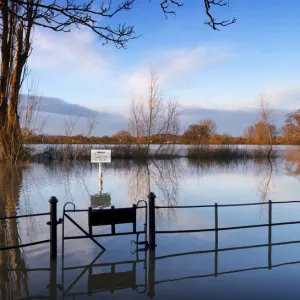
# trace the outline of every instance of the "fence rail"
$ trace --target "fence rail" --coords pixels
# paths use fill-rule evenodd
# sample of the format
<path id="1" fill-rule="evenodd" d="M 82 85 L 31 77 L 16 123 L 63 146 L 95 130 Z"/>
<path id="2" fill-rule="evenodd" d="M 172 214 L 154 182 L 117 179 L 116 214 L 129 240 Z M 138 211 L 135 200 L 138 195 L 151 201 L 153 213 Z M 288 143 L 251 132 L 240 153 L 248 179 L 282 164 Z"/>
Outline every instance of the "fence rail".
<path id="1" fill-rule="evenodd" d="M 45 213 L 30 214 L 26 215 L 4 216 L 0 217 L 0 221 L 4 221 L 14 219 L 28 218 L 31 217 L 50 216 L 50 221 L 46 224 L 50 226 L 50 238 L 48 239 L 27 243 L 16 245 L 11 245 L 3 247 L 0 247 L 0 251 L 5 250 L 10 250 L 20 248 L 37 245 L 46 243 L 50 243 L 51 257 L 56 257 L 57 251 L 57 225 L 60 224 L 60 221 L 57 221 L 57 205 L 58 199 L 57 201 L 56 197 L 51 197 L 48 202 L 50 203 L 50 211 Z"/>
<path id="2" fill-rule="evenodd" d="M 185 205 L 179 206 L 155 206 L 156 209 L 162 209 L 175 208 L 173 209 L 180 208 L 211 208 L 215 207 L 215 204 L 212 204 L 208 205 L 191 205 L 183 206 Z M 250 206 L 263 205 L 267 205 L 270 203 L 268 202 L 256 202 L 252 203 L 247 203 L 229 204 L 217 204 L 218 207 L 225 207 L 244 206 Z M 300 201 L 296 201 L 272 201 L 272 204 L 279 204 L 296 203 L 300 203 Z"/>
<path id="3" fill-rule="evenodd" d="M 196 251 L 180 253 L 178 254 L 172 254 L 161 256 L 156 256 L 155 259 L 158 260 L 182 256 L 191 255 L 204 254 L 220 252 L 224 252 L 231 251 L 248 249 L 259 248 L 277 246 L 295 244 L 300 244 L 300 240 L 293 240 L 295 241 L 279 242 L 278 242 L 270 244 L 268 243 L 264 244 L 260 244 L 245 246 L 240 246 L 232 247 L 222 248 L 207 250 Z"/>
<path id="4" fill-rule="evenodd" d="M 35 245 L 47 243 L 51 241 L 50 239 L 46 239 L 48 240 L 43 240 L 34 242 L 17 245 L 8 246 L 4 247 L 0 247 L 0 251 L 3 250 L 8 250 L 15 249 L 23 247 L 33 246 Z M 21 218 L 36 217 L 41 216 L 50 215 L 50 213 L 40 213 L 36 214 L 22 215 L 10 216 L 0 217 L 0 221 L 3 220 L 17 219 Z"/>
<path id="5" fill-rule="evenodd" d="M 17 219 L 22 218 L 32 217 L 41 216 L 50 215 L 49 211 L 48 213 L 42 213 L 34 214 L 24 215 L 8 216 L 0 217 L 0 220 Z"/>
<path id="6" fill-rule="evenodd" d="M 300 221 L 293 221 L 291 222 L 284 222 L 274 223 L 268 224 L 270 223 L 265 224 L 247 225 L 243 226 L 223 227 L 212 228 L 204 229 L 198 229 L 184 230 L 180 230 L 160 231 L 154 231 L 158 234 L 162 234 L 181 233 L 187 233 L 191 232 L 192 233 L 199 232 L 203 232 L 222 231 L 228 230 L 247 229 L 252 228 L 267 227 L 272 226 L 289 225 L 300 224 Z"/>
<path id="7" fill-rule="evenodd" d="M 216 275 L 215 273 L 200 275 L 189 276 L 178 278 L 155 281 L 155 284 L 165 283 L 169 282 L 180 281 L 188 279 L 197 279 L 210 277 L 214 277 L 222 275 L 245 272 L 257 270 L 265 270 L 269 269 L 269 267 L 263 266 L 259 267 L 255 267 L 243 269 L 234 270 L 219 272 Z M 272 265 L 272 268 L 280 267 L 282 266 L 296 264 L 300 264 L 300 261 L 294 261 L 296 262 L 291 262 L 283 263 L 275 265 Z"/>
<path id="8" fill-rule="evenodd" d="M 24 247 L 32 246 L 40 244 L 48 243 L 52 240 L 49 239 L 47 240 L 43 240 L 35 242 L 23 244 L 11 246 L 4 247 L 0 247 L 0 251 L 3 250 L 8 250 L 15 249 L 19 248 Z"/>

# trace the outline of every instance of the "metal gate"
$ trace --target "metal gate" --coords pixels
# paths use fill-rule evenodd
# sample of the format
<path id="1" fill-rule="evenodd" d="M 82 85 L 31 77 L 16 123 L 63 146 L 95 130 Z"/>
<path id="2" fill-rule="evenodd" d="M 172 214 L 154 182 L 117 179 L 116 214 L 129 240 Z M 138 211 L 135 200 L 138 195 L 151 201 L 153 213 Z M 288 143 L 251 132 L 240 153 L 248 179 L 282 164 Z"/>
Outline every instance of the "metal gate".
<path id="1" fill-rule="evenodd" d="M 99 243 L 95 238 L 112 236 L 129 235 L 135 234 L 137 239 L 133 242 L 137 245 L 143 245 L 148 246 L 147 233 L 148 212 L 147 205 L 147 201 L 141 200 L 135 204 L 131 207 L 121 208 L 116 208 L 113 206 L 109 209 L 94 209 L 90 206 L 89 209 L 75 209 L 75 205 L 71 202 L 67 202 L 64 206 L 63 211 L 63 219 L 62 238 L 63 252 L 64 250 L 64 241 L 66 240 L 88 238 L 92 240 L 96 244 L 103 250 L 106 250 L 104 246 Z M 88 217 L 87 219 L 88 223 L 88 232 L 81 227 L 69 214 L 71 212 L 75 213 L 78 212 L 88 212 Z M 65 218 L 67 219 L 85 235 L 77 236 L 65 236 Z M 145 216 L 144 229 L 141 231 L 137 231 L 137 209 L 145 209 Z M 111 225 L 111 232 L 102 234 L 93 234 L 93 227 L 100 226 L 106 226 Z M 116 225 L 120 224 L 132 224 L 132 231 L 122 232 L 116 232 Z M 139 235 L 144 233 L 144 241 L 139 242 Z M 66 209 L 66 205 L 72 205 L 74 209 Z M 139 206 L 143 202 L 145 206 Z"/>

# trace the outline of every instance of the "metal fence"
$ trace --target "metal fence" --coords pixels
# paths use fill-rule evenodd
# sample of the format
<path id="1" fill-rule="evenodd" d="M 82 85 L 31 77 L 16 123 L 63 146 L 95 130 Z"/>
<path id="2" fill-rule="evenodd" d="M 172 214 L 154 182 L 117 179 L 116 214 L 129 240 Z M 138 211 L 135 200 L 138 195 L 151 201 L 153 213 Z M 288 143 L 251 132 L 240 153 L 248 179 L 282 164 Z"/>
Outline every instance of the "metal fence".
<path id="1" fill-rule="evenodd" d="M 205 205 L 179 206 L 155 206 L 156 197 L 152 192 L 148 196 L 148 202 L 143 206 L 135 205 L 129 208 L 112 209 L 98 210 L 89 209 L 85 210 L 67 209 L 64 205 L 63 219 L 57 220 L 57 200 L 54 196 L 49 200 L 50 206 L 50 211 L 46 213 L 5 217 L 1 217 L 0 221 L 30 217 L 50 216 L 50 221 L 46 224 L 50 225 L 49 239 L 20 245 L 10 245 L 0 248 L 0 250 L 7 250 L 50 242 L 50 253 L 52 258 L 56 258 L 57 250 L 57 226 L 63 223 L 62 275 L 61 283 L 57 285 L 57 263 L 55 259 L 50 261 L 50 268 L 28 269 L 27 272 L 44 271 L 50 271 L 50 295 L 39 297 L 46 299 L 56 299 L 58 291 L 62 292 L 63 297 L 80 296 L 87 294 L 92 294 L 108 290 L 112 291 L 130 287 L 138 292 L 146 292 L 151 299 L 155 294 L 155 285 L 167 282 L 196 278 L 215 277 L 227 274 L 264 269 L 270 269 L 290 264 L 299 264 L 300 261 L 293 261 L 277 264 L 272 264 L 272 248 L 281 245 L 300 244 L 300 240 L 272 243 L 272 230 L 273 226 L 300 224 L 300 221 L 284 222 L 272 222 L 272 208 L 276 205 L 295 203 L 300 203 L 300 201 L 275 202 L 271 201 L 260 203 L 223 204 Z M 145 245 L 145 258 L 120 262 L 96 264 L 96 260 L 100 258 L 102 251 L 89 265 L 65 267 L 64 262 L 64 240 L 84 238 L 91 238 L 122 235 L 124 234 L 145 234 L 145 241 L 141 243 Z M 155 216 L 158 209 L 170 209 L 211 208 L 214 212 L 214 227 L 185 230 L 156 230 Z M 203 255 L 209 253 L 214 253 L 214 263 L 212 267 L 212 271 L 208 274 L 179 277 L 156 280 L 155 271 L 158 262 L 165 259 L 195 255 Z M 170 254 L 162 256 L 156 256 L 156 236 L 162 234 L 194 233 L 197 232 L 215 232 L 214 249 Z M 263 205 L 268 207 L 268 222 L 261 224 L 238 226 L 221 227 L 219 223 L 219 215 L 221 207 L 233 207 L 254 206 Z M 262 248 L 263 246 L 268 248 L 267 264 L 261 266 L 257 266 L 245 269 L 237 269 L 226 271 L 219 270 L 218 256 L 221 252 L 232 251 L 238 251 L 244 249 Z M 219 247 L 219 231 L 268 227 L 268 237 L 266 243 L 246 246 L 222 248 Z M 82 228 L 68 215 L 72 212 L 87 212 L 88 232 Z M 84 236 L 64 236 L 64 228 L 66 219 L 83 232 Z M 139 232 L 136 227 L 136 210 L 140 208 L 146 208 L 144 230 Z M 69 286 L 65 286 L 64 272 L 82 268 L 79 276 Z M 85 274 L 88 278 L 87 291 L 78 292 L 72 292 L 74 286 Z M 111 234 L 93 235 L 92 226 L 111 225 Z M 137 284 L 136 277 L 136 263 L 144 263 L 144 284 Z M 132 231 L 117 234 L 115 224 L 132 223 Z M 132 266 L 130 270 L 119 274 L 114 268 L 120 264 L 128 264 Z M 110 266 L 110 271 L 103 274 L 95 273 L 92 267 Z M 148 233 L 149 243 L 146 238 Z M 136 244 L 140 244 L 137 238 Z M 105 247 L 101 246 L 103 252 Z"/>
<path id="2" fill-rule="evenodd" d="M 31 246 L 40 244 L 49 243 L 50 241 L 51 249 L 51 256 L 55 258 L 57 251 L 57 225 L 61 223 L 61 220 L 57 221 L 57 209 L 56 205 L 58 201 L 55 197 L 51 197 L 49 200 L 50 207 L 50 211 L 45 213 L 43 213 L 24 215 L 10 216 L 0 217 L 0 222 L 12 219 L 17 219 L 45 216 L 49 215 L 50 217 L 50 221 L 46 223 L 50 226 L 50 234 L 49 239 L 37 241 L 34 242 L 15 245 L 9 245 L 4 247 L 0 247 L 0 251 L 3 250 L 8 250 L 15 249 L 23 247 Z"/>
<path id="3" fill-rule="evenodd" d="M 300 221 L 282 222 L 272 222 L 272 206 L 274 205 L 296 203 L 300 203 L 300 201 L 273 201 L 253 203 L 227 204 L 219 204 L 215 203 L 214 205 L 201 205 L 179 206 L 155 206 L 155 200 L 156 196 L 151 192 L 148 197 L 149 199 L 149 247 L 152 248 L 156 247 L 156 234 L 169 234 L 207 232 L 215 232 L 215 240 L 218 245 L 218 233 L 221 231 L 235 230 L 244 229 L 255 228 L 268 227 L 268 234 L 269 244 L 271 244 L 272 238 L 272 226 L 278 226 L 287 225 L 300 224 Z M 214 218 L 215 224 L 214 228 L 204 228 L 185 230 L 156 230 L 156 225 L 155 214 L 156 210 L 161 209 L 169 209 L 173 209 L 186 208 L 184 209 L 197 208 L 214 208 Z M 247 225 L 241 226 L 219 227 L 219 208 L 226 207 L 233 207 L 254 206 L 259 205 L 268 205 L 268 223 L 261 224 Z"/>

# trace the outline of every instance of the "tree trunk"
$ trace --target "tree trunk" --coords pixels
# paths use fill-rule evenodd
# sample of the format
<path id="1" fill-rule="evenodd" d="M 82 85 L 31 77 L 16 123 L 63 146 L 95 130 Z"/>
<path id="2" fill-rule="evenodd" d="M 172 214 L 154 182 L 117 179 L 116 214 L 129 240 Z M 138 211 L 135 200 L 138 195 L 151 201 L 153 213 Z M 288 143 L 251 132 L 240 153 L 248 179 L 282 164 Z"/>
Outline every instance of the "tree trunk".
<path id="1" fill-rule="evenodd" d="M 15 163 L 21 159 L 23 152 L 22 138 L 20 124 L 18 115 L 14 115 L 7 117 L 3 127 L 3 128 L 0 133 L 0 138 L 2 145 L 2 156 L 4 161 L 7 162 L 11 163 Z"/>
<path id="2" fill-rule="evenodd" d="M 22 136 L 18 112 L 19 93 L 21 85 L 22 72 L 27 59 L 28 58 L 29 44 L 23 42 L 23 34 L 24 28 L 21 22 L 18 27 L 16 38 L 16 47 L 13 68 L 10 74 L 10 82 L 6 77 L 7 83 L 5 87 L 6 94 L 3 90 L 4 95 L 0 95 L 7 101 L 3 101 L 0 107 L 0 144 L 2 144 L 2 157 L 5 162 L 14 163 L 22 160 L 23 150 Z M 8 100 L 7 94 L 9 90 L 9 102 Z M 25 52 L 24 50 L 25 45 Z"/>

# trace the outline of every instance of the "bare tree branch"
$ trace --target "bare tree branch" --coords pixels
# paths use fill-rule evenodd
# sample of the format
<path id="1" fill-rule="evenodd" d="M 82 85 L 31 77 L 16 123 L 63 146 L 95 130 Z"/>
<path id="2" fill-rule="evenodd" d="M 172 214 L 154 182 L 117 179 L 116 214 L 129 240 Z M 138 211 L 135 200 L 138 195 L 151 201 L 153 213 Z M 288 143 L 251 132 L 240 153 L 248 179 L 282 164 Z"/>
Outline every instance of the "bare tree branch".
<path id="1" fill-rule="evenodd" d="M 238 18 L 234 17 L 229 20 L 225 20 L 219 21 L 214 18 L 211 12 L 212 7 L 223 7 L 227 5 L 228 5 L 228 3 L 223 1 L 224 0 L 203 0 L 204 2 L 206 15 L 208 16 L 209 20 L 204 23 L 211 27 L 213 30 L 217 30 L 217 31 L 221 30 L 217 27 L 224 27 L 232 24 L 236 22 Z M 179 8 L 183 6 L 183 0 L 182 1 L 172 0 L 163 0 L 160 4 L 161 7 L 166 17 L 170 14 L 176 15 L 175 9 Z M 171 7 L 175 7 L 176 8 L 174 9 Z"/>
<path id="2" fill-rule="evenodd" d="M 217 21 L 212 15 L 211 12 L 211 7 L 213 6 L 217 6 L 222 7 L 227 5 L 227 2 L 225 2 L 222 0 L 204 0 L 204 2 L 206 10 L 206 14 L 209 18 L 209 21 L 206 21 L 205 24 L 209 25 L 212 29 L 220 31 L 218 30 L 221 30 L 217 27 L 224 27 L 232 24 L 236 22 L 238 18 L 234 17 L 230 20 Z"/>

